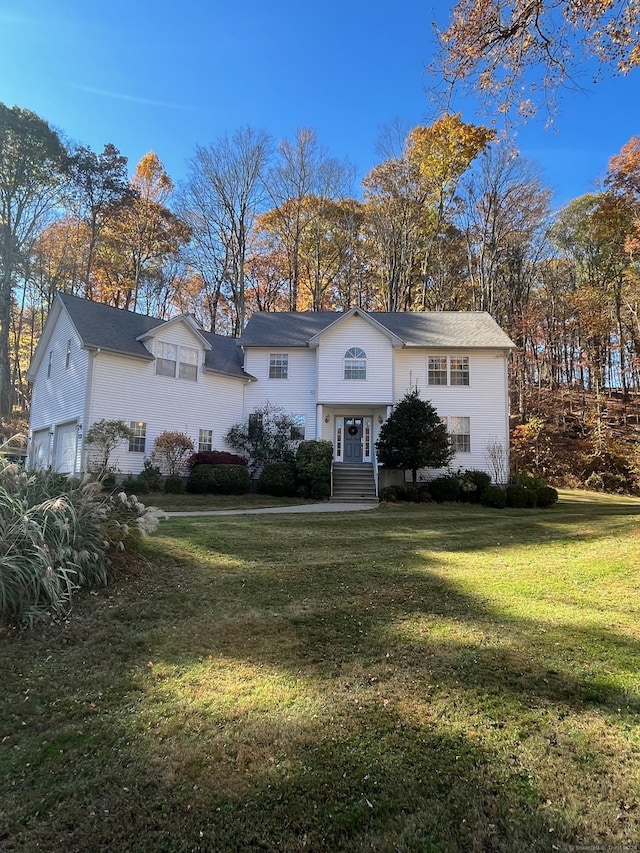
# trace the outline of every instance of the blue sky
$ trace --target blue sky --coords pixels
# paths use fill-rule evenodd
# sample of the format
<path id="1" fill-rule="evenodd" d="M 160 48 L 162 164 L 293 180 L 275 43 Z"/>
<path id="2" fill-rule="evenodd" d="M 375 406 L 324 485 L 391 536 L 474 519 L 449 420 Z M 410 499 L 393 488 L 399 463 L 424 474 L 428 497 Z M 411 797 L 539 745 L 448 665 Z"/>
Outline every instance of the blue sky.
<path id="1" fill-rule="evenodd" d="M 0 0 L 0 102 L 34 110 L 69 138 L 98 150 L 111 141 L 129 160 L 131 170 L 143 154 L 154 149 L 176 183 L 185 175 L 186 162 L 198 144 L 207 145 L 225 132 L 247 124 L 270 132 L 276 140 L 294 134 L 299 127 L 312 127 L 332 156 L 349 159 L 356 167 L 357 183 L 380 158 L 375 150 L 381 126 L 399 119 L 410 127 L 433 120 L 433 108 L 425 92 L 425 68 L 432 54 L 432 19 L 445 24 L 452 2 L 398 0 L 390 5 L 361 0 L 326 0 L 320 5 L 281 0 L 154 0 L 111 0 L 108 4 L 63 0 Z M 565 93 L 554 129 L 545 131 L 542 117 L 520 130 L 516 143 L 523 155 L 539 163 L 545 183 L 554 190 L 556 206 L 592 189 L 611 157 L 634 135 L 639 134 L 640 74 L 639 70 L 627 77 L 604 81 L 587 93 Z M 483 121 L 470 104 L 460 105 L 465 121 Z"/>

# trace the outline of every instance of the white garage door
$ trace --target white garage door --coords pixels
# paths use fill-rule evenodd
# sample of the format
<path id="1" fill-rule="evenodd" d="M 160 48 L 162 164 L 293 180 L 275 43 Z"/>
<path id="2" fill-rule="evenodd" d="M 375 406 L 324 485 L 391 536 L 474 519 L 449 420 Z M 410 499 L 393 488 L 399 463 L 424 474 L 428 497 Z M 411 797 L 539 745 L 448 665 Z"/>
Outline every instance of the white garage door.
<path id="1" fill-rule="evenodd" d="M 37 470 L 43 470 L 49 467 L 50 458 L 49 460 L 50 439 L 49 428 L 35 431 L 32 436 L 30 466 Z"/>
<path id="2" fill-rule="evenodd" d="M 77 438 L 77 424 L 75 422 L 61 425 L 56 428 L 55 455 L 55 462 L 54 466 L 55 470 L 61 473 L 75 473 Z"/>

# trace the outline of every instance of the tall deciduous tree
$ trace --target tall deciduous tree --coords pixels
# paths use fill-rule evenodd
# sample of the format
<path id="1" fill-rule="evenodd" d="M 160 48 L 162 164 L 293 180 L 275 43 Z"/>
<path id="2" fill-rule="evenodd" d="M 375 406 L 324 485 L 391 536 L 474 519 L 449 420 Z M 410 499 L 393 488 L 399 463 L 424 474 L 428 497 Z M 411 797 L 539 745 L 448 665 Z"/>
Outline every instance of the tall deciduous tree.
<path id="1" fill-rule="evenodd" d="M 439 34 L 440 52 L 430 69 L 449 86 L 457 84 L 473 88 L 484 100 L 494 115 L 497 99 L 503 113 L 515 108 L 523 116 L 533 114 L 542 102 L 553 113 L 556 107 L 555 98 L 559 87 L 573 85 L 577 74 L 586 60 L 595 57 L 602 69 L 614 74 L 627 72 L 640 64 L 640 42 L 639 38 L 640 6 L 635 0 L 511 0 L 457 0 L 452 11 L 449 27 Z"/>
<path id="2" fill-rule="evenodd" d="M 280 143 L 276 162 L 267 177 L 266 188 L 273 207 L 260 226 L 276 234 L 285 250 L 288 262 L 289 296 L 289 310 L 297 311 L 301 276 L 301 246 L 305 234 L 321 214 L 323 201 L 339 201 L 348 195 L 353 177 L 353 169 L 350 164 L 330 156 L 318 142 L 316 132 L 308 127 L 298 130 L 294 141 L 284 140 Z M 321 204 L 308 202 L 313 198 Z"/>
<path id="3" fill-rule="evenodd" d="M 83 276 L 86 298 L 93 298 L 91 277 L 96 248 L 101 231 L 107 222 L 125 202 L 132 200 L 135 190 L 129 185 L 127 173 L 127 158 L 122 155 L 114 145 L 106 144 L 101 154 L 97 154 L 88 147 L 79 146 L 70 152 L 65 161 L 65 172 L 69 181 L 68 206 L 75 216 L 86 237 L 86 260 L 84 266 Z"/>
<path id="4" fill-rule="evenodd" d="M 216 302 L 224 288 L 228 289 L 234 308 L 234 334 L 239 335 L 245 323 L 245 278 L 249 239 L 255 217 L 263 205 L 264 197 L 263 179 L 270 155 L 270 137 L 264 132 L 245 127 L 238 130 L 231 136 L 225 135 L 206 147 L 198 147 L 189 164 L 188 178 L 181 192 L 180 213 L 189 225 L 192 233 L 190 261 L 206 282 L 212 284 L 216 293 Z"/>
<path id="5" fill-rule="evenodd" d="M 441 468 L 447 466 L 453 455 L 451 442 L 445 425 L 430 402 L 421 400 L 417 389 L 413 389 L 405 395 L 382 426 L 376 446 L 378 460 L 385 466 L 394 469 L 411 470 L 414 489 L 417 485 L 417 470 L 424 468 Z"/>
<path id="6" fill-rule="evenodd" d="M 12 295 L 19 273 L 34 240 L 59 196 L 64 148 L 57 133 L 42 119 L 32 112 L 15 107 L 10 108 L 0 103 L 0 417 L 10 416 L 12 404 L 11 371 L 9 349 Z"/>

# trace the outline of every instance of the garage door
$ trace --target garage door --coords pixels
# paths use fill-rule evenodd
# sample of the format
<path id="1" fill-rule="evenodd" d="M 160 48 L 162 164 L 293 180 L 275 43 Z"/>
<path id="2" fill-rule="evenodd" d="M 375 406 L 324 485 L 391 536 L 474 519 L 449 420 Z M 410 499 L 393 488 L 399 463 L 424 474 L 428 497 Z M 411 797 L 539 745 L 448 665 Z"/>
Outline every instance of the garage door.
<path id="1" fill-rule="evenodd" d="M 43 470 L 49 467 L 49 454 L 50 436 L 48 428 L 42 430 L 34 431 L 32 436 L 30 466 L 37 470 Z"/>
<path id="2" fill-rule="evenodd" d="M 55 455 L 55 462 L 54 466 L 55 470 L 61 473 L 75 473 L 77 438 L 77 424 L 75 422 L 61 425 L 56 428 Z"/>

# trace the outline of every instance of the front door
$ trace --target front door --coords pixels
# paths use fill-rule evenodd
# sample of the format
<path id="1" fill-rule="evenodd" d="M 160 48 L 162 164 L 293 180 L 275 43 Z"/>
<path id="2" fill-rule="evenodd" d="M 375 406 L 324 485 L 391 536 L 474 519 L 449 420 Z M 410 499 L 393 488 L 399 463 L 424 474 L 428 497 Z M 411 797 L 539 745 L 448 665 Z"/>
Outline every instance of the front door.
<path id="1" fill-rule="evenodd" d="M 347 417 L 344 420 L 344 463 L 362 463 L 363 459 L 363 418 Z"/>

